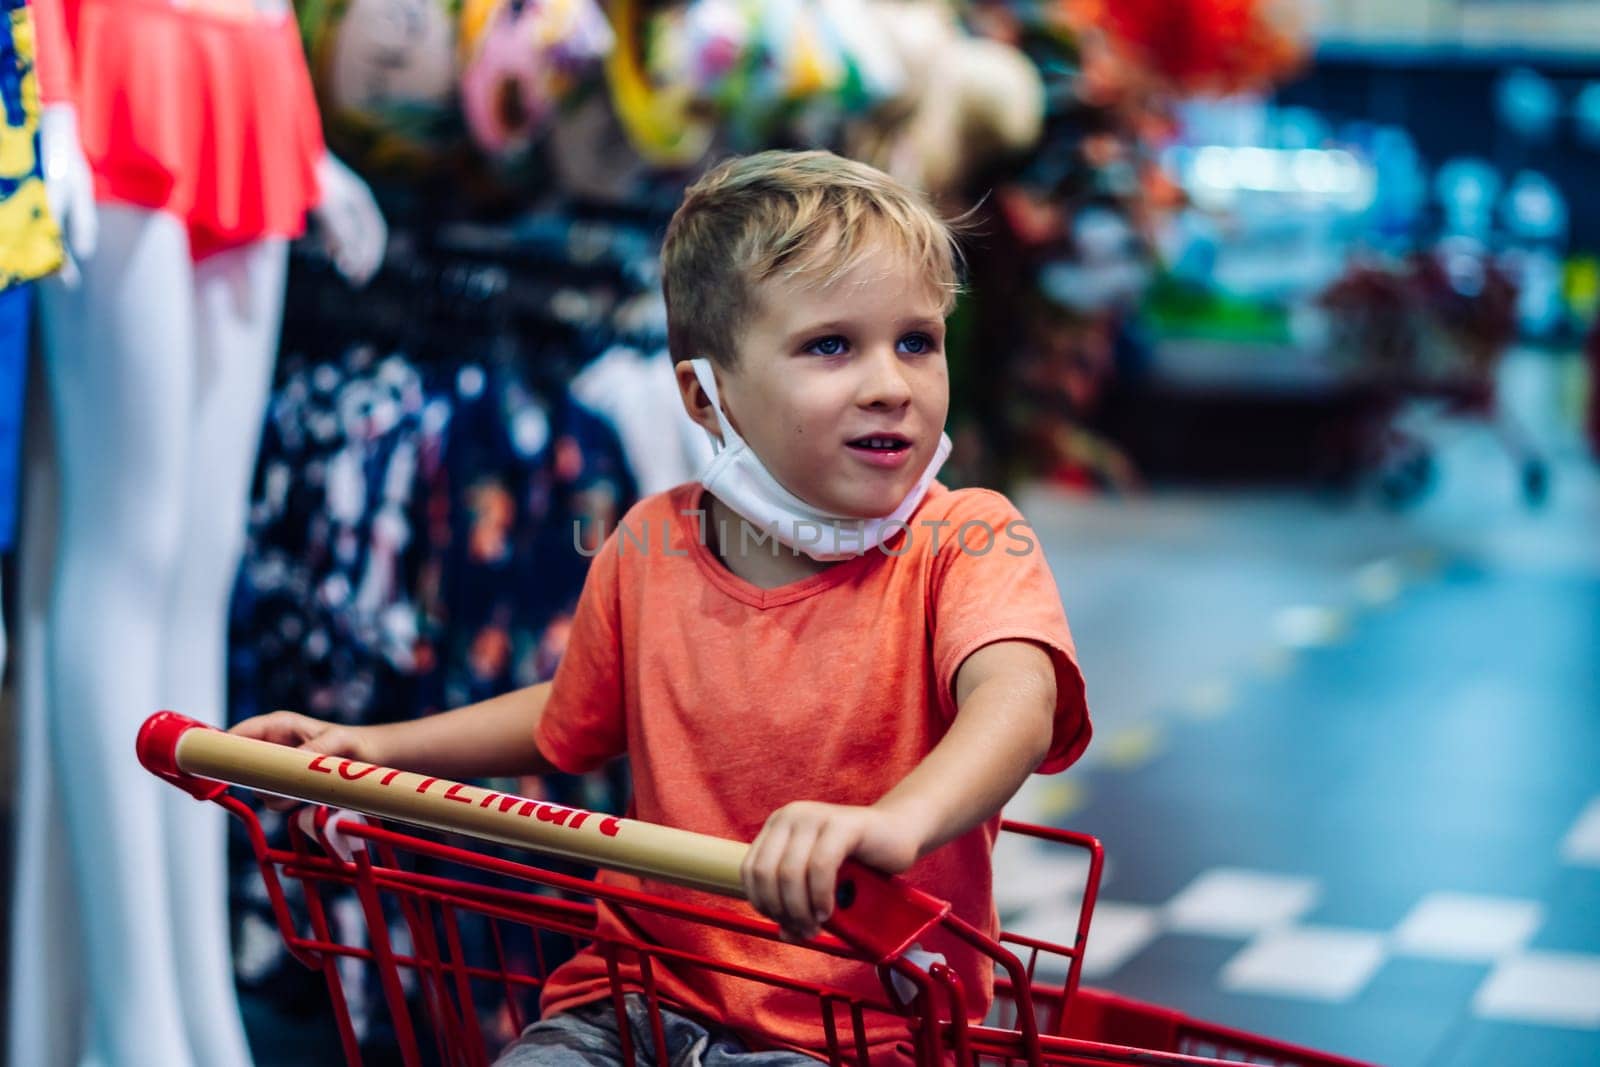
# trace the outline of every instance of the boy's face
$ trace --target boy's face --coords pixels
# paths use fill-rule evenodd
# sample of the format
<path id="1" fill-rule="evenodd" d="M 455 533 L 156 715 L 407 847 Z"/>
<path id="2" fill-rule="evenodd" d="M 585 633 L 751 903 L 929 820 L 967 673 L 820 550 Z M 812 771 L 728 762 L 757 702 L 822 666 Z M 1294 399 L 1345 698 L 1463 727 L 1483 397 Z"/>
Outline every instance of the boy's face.
<path id="1" fill-rule="evenodd" d="M 927 271 L 891 246 L 880 242 L 870 246 L 851 269 L 825 286 L 805 277 L 769 279 L 756 287 L 756 309 L 741 337 L 736 367 L 716 370 L 725 413 L 768 469 L 787 489 L 822 511 L 853 517 L 882 517 L 898 506 L 930 463 L 945 424 L 949 403 L 942 293 L 930 282 Z M 716 419 L 686 362 L 678 371 L 696 420 L 716 433 Z"/>

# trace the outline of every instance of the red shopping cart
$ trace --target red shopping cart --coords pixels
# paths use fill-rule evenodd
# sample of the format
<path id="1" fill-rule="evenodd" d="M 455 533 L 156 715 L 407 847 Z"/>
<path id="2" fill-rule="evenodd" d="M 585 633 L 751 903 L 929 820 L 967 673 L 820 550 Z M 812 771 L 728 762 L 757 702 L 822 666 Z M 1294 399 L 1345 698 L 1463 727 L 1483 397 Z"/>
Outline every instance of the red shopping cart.
<path id="1" fill-rule="evenodd" d="M 905 1030 L 904 1057 L 919 1065 L 1152 1065 L 1152 1067 L 1249 1062 L 1277 1067 L 1364 1067 L 1357 1062 L 1198 1021 L 1179 1012 L 1078 986 L 1102 864 L 1101 846 L 1092 836 L 1006 823 L 1005 830 L 1082 851 L 1087 874 L 1072 945 L 1003 933 L 997 941 L 950 914 L 948 904 L 858 865 L 842 870 L 835 916 L 809 948 L 877 969 L 883 994 L 874 997 L 699 957 L 645 938 L 608 934 L 597 940 L 598 908 L 669 915 L 686 923 L 705 923 L 761 941 L 779 940 L 777 926 L 730 910 L 699 907 L 556 870 L 562 860 L 604 867 L 733 897 L 742 896 L 739 867 L 746 845 L 230 735 L 167 711 L 147 719 L 137 739 L 139 758 L 150 771 L 205 801 L 217 802 L 245 824 L 287 950 L 326 980 L 346 1061 L 363 1064 L 361 1043 L 346 1000 L 346 971 L 353 960 L 375 967 L 398 1047 L 406 1067 L 447 1063 L 453 1067 L 492 1063 L 500 1044 L 527 1023 L 527 1011 L 558 954 L 563 959 L 578 945 L 595 942 L 610 967 L 612 1001 L 621 1018 L 632 996 L 649 1009 L 656 1062 L 665 1062 L 654 967 L 703 967 L 802 994 L 816 1005 L 829 1041 L 827 1061 L 835 1066 L 869 1063 L 864 1020 L 894 1015 Z M 995 963 L 996 1003 L 981 1024 L 969 1020 L 962 983 L 952 969 L 913 948 L 934 929 L 973 946 Z M 292 820 L 288 847 L 270 846 L 254 811 L 229 786 L 293 798 L 313 804 Z M 324 895 L 337 888 L 353 890 L 364 921 L 365 937 L 337 936 Z M 493 857 L 482 850 L 482 842 L 512 845 L 556 860 L 550 867 Z M 466 836 L 479 846 L 466 848 L 397 825 Z M 617 961 L 626 957 L 642 981 L 625 986 Z M 286 886 L 297 884 L 304 908 L 291 910 Z M 628 1026 L 620 1027 L 625 1059 L 635 1052 Z M 489 946 L 484 953 L 468 953 L 468 943 Z M 552 951 L 552 940 L 566 942 L 565 954 Z"/>

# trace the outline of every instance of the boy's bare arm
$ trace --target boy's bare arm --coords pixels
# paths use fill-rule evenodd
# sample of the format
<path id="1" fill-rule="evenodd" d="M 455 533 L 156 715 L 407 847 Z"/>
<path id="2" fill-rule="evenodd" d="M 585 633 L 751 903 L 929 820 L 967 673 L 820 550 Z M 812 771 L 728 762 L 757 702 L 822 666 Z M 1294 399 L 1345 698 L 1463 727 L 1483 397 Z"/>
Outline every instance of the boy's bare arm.
<path id="1" fill-rule="evenodd" d="M 958 713 L 948 732 L 916 769 L 873 806 L 916 829 L 919 841 L 919 857 L 962 835 L 997 814 L 1045 759 L 1052 739 L 1057 698 L 1055 672 L 1048 653 L 1032 642 L 1013 640 L 987 645 L 972 654 L 957 671 L 955 690 Z"/>
<path id="2" fill-rule="evenodd" d="M 346 726 L 283 710 L 247 719 L 229 732 L 447 779 L 546 774 L 555 769 L 534 744 L 535 731 L 552 688 L 548 681 L 455 710 L 399 723 L 370 726 Z"/>
<path id="3" fill-rule="evenodd" d="M 791 803 L 773 814 L 753 844 L 743 870 L 747 892 L 756 908 L 779 922 L 791 938 L 811 937 L 831 912 L 837 867 L 849 856 L 892 874 L 906 869 L 919 858 L 993 817 L 1042 761 L 1050 746 L 1057 695 L 1054 670 L 1047 652 L 1029 641 L 1008 640 L 982 647 L 963 663 L 956 675 L 957 716 L 947 734 L 911 773 L 870 807 L 856 807 L 810 802 Z"/>

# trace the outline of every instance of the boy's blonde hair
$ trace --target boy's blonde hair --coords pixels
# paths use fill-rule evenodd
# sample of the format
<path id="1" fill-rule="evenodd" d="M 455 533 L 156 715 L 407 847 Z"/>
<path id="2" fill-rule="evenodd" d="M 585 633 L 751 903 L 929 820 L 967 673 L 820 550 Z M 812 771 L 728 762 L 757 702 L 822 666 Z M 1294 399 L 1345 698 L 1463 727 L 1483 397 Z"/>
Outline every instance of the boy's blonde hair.
<path id="1" fill-rule="evenodd" d="M 667 229 L 662 254 L 669 348 L 674 362 L 705 356 L 726 367 L 736 363 L 738 338 L 754 309 L 755 285 L 781 272 L 790 278 L 804 273 L 822 285 L 845 273 L 875 241 L 887 239 L 927 272 L 929 282 L 943 294 L 945 314 L 952 308 L 958 288 L 958 253 L 951 225 L 939 217 L 923 197 L 876 168 L 823 151 L 770 151 L 726 160 L 689 188 Z"/>

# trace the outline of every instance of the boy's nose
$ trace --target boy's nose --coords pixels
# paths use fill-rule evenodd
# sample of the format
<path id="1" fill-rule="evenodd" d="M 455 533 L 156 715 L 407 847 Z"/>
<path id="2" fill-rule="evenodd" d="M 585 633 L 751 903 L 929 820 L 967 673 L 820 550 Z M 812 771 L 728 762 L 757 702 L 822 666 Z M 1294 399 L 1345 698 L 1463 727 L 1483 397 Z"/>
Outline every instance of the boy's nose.
<path id="1" fill-rule="evenodd" d="M 864 378 L 859 395 L 859 401 L 863 407 L 888 408 L 904 406 L 911 399 L 911 390 L 905 367 L 896 353 L 876 351 L 864 362 Z"/>

